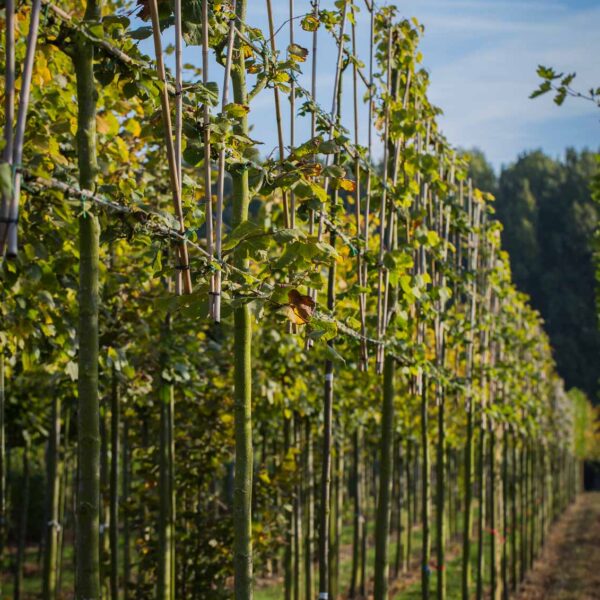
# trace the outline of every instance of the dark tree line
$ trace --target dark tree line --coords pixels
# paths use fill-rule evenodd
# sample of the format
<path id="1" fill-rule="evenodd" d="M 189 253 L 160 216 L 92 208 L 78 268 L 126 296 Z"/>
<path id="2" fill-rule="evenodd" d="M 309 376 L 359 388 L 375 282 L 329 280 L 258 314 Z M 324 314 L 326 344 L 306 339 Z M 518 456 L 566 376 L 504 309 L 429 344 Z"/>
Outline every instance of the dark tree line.
<path id="1" fill-rule="evenodd" d="M 477 186 L 496 195 L 496 215 L 504 227 L 503 248 L 508 251 L 514 280 L 518 288 L 530 295 L 533 306 L 540 311 L 553 346 L 559 372 L 568 387 L 579 386 L 597 403 L 600 372 L 600 334 L 595 303 L 594 235 L 598 221 L 598 204 L 592 197 L 590 185 L 598 170 L 597 154 L 586 150 L 579 152 L 570 148 L 560 160 L 554 159 L 539 151 L 525 152 L 515 162 L 503 168 L 498 177 L 481 152 L 472 150 L 471 174 Z"/>

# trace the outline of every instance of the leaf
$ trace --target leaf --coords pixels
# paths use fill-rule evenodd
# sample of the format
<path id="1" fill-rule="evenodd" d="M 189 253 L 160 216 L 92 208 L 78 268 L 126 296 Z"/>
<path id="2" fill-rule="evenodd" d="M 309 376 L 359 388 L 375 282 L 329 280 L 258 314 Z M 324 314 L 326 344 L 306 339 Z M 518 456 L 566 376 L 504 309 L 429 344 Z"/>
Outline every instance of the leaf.
<path id="1" fill-rule="evenodd" d="M 332 140 L 327 140 L 320 144 L 319 148 L 319 152 L 323 154 L 332 154 L 338 152 L 341 148 Z"/>
<path id="2" fill-rule="evenodd" d="M 318 19 L 313 15 L 308 14 L 301 21 L 301 27 L 304 31 L 311 32 L 316 31 L 319 27 L 320 23 Z"/>
<path id="3" fill-rule="evenodd" d="M 327 358 L 328 358 L 335 362 L 340 362 L 344 364 L 345 364 L 346 360 L 337 352 L 333 346 L 327 345 L 326 348 L 326 354 Z"/>
<path id="4" fill-rule="evenodd" d="M 234 103 L 230 103 L 223 107 L 228 116 L 235 118 L 241 118 L 248 114 L 249 110 L 249 106 L 241 104 Z"/>
<path id="5" fill-rule="evenodd" d="M 240 244 L 243 241 L 251 236 L 264 235 L 265 231 L 262 227 L 251 221 L 245 221 L 236 227 L 227 237 L 223 244 L 223 250 L 229 250 Z"/>
<path id="6" fill-rule="evenodd" d="M 143 40 L 149 38 L 152 34 L 152 27 L 148 26 L 142 26 L 135 30 L 129 32 L 129 37 L 136 40 Z"/>
<path id="7" fill-rule="evenodd" d="M 307 56 L 308 56 L 309 52 L 307 49 L 295 43 L 288 46 L 288 52 L 293 61 L 300 62 L 305 62 Z"/>
<path id="8" fill-rule="evenodd" d="M 285 228 L 277 230 L 273 234 L 273 239 L 277 242 L 282 243 L 286 243 L 298 240 L 299 239 L 306 239 L 306 234 L 301 230 L 297 228 Z"/>
<path id="9" fill-rule="evenodd" d="M 339 184 L 340 188 L 350 192 L 354 192 L 356 189 L 356 183 L 353 181 L 349 179 L 344 178 L 340 180 Z"/>
<path id="10" fill-rule="evenodd" d="M 300 294 L 297 289 L 293 289 L 288 292 L 288 299 L 289 303 L 288 308 L 288 317 L 292 323 L 299 325 L 306 324 L 311 320 L 315 307 L 315 302 L 313 298 L 309 296 Z"/>
<path id="11" fill-rule="evenodd" d="M 3 198 L 7 199 L 12 197 L 13 191 L 13 187 L 12 172 L 11 165 L 7 162 L 0 162 L 0 194 Z"/>
<path id="12" fill-rule="evenodd" d="M 217 82 L 207 82 L 206 84 L 200 83 L 195 84 L 194 89 L 197 93 L 198 99 L 201 103 L 209 104 L 213 106 L 217 106 L 219 102 L 219 90 Z"/>
<path id="13" fill-rule="evenodd" d="M 342 167 L 338 165 L 331 165 L 323 169 L 323 175 L 334 178 L 339 179 L 343 178 L 346 174 L 346 170 Z"/>
<path id="14" fill-rule="evenodd" d="M 183 152 L 183 157 L 186 163 L 191 166 L 195 166 L 203 160 L 204 156 L 204 150 L 202 146 L 195 144 L 189 144 Z"/>
<path id="15" fill-rule="evenodd" d="M 66 366 L 65 370 L 66 374 L 70 377 L 71 381 L 77 381 L 78 379 L 78 366 L 77 362 L 69 361 Z"/>
<path id="16" fill-rule="evenodd" d="M 119 122 L 113 112 L 109 111 L 96 116 L 96 124 L 98 133 L 113 136 L 117 134 L 119 130 Z"/>

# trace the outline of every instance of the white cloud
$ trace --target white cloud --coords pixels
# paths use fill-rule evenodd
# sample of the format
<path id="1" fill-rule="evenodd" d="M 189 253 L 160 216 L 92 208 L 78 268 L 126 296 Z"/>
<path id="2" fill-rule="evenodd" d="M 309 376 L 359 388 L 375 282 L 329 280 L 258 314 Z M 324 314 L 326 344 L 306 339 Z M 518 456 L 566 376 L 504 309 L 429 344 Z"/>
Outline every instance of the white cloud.
<path id="1" fill-rule="evenodd" d="M 579 72 L 574 84 L 584 90 L 600 81 L 600 66 L 595 58 L 600 52 L 600 39 L 597 34 L 600 23 L 600 7 L 577 11 L 567 10 L 564 4 L 550 3 L 547 11 L 541 11 L 538 19 L 527 21 L 522 16 L 540 8 L 539 3 L 525 3 L 516 11 L 514 6 L 507 2 L 505 10 L 496 12 L 494 21 L 483 27 L 474 24 L 489 20 L 484 14 L 488 2 L 468 2 L 469 8 L 446 20 L 443 14 L 429 19 L 425 13 L 422 19 L 429 26 L 424 45 L 425 61 L 431 72 L 431 100 L 445 110 L 441 122 L 451 142 L 464 146 L 480 146 L 496 166 L 512 159 L 525 148 L 542 147 L 555 154 L 560 146 L 598 144 L 600 138 L 599 111 L 589 102 L 571 99 L 559 110 L 549 97 L 530 101 L 529 95 L 539 83 L 535 71 L 538 64 L 545 64 L 561 70 Z M 469 30 L 475 32 L 459 58 L 448 60 L 439 52 L 445 40 L 458 30 Z M 473 22 L 474 5 L 483 8 Z M 492 31 L 502 35 L 495 35 L 492 43 L 485 37 Z M 579 125 L 585 121 L 589 122 L 589 130 Z"/>

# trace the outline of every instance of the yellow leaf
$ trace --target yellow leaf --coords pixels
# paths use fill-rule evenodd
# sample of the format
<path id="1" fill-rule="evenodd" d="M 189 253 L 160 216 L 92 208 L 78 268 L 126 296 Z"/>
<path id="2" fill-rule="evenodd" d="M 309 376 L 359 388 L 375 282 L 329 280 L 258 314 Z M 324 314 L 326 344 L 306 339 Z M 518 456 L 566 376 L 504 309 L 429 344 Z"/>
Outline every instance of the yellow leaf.
<path id="1" fill-rule="evenodd" d="M 356 185 L 354 181 L 347 179 L 343 178 L 345 179 L 341 179 L 339 184 L 341 188 L 347 191 L 351 192 L 355 191 L 356 187 Z"/>
<path id="2" fill-rule="evenodd" d="M 119 130 L 119 123 L 114 113 L 110 112 L 106 112 L 96 116 L 96 124 L 98 133 L 109 135 L 113 136 L 117 134 Z"/>
<path id="3" fill-rule="evenodd" d="M 139 137 L 142 129 L 140 123 L 136 120 L 131 118 L 126 121 L 125 125 L 125 129 L 129 132 L 135 137 Z"/>

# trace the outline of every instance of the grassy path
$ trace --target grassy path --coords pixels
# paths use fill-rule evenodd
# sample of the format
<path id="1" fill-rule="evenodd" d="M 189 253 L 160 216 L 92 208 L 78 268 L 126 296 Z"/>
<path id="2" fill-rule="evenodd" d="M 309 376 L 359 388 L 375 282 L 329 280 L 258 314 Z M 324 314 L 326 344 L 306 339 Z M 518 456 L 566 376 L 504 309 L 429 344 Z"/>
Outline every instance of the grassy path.
<path id="1" fill-rule="evenodd" d="M 582 494 L 553 527 L 543 551 L 527 578 L 515 600 L 600 600 L 600 492 Z"/>

